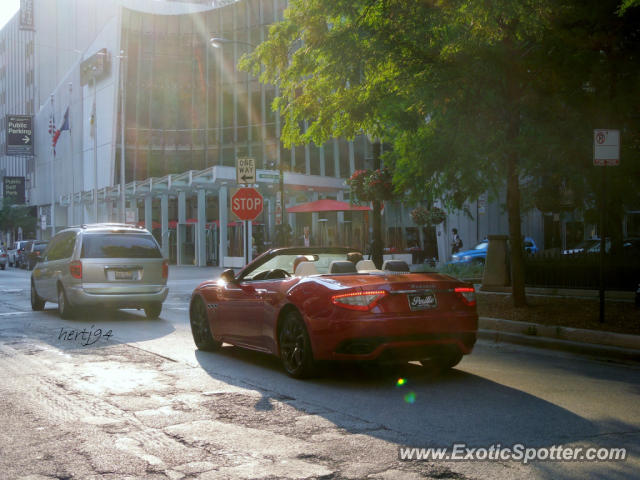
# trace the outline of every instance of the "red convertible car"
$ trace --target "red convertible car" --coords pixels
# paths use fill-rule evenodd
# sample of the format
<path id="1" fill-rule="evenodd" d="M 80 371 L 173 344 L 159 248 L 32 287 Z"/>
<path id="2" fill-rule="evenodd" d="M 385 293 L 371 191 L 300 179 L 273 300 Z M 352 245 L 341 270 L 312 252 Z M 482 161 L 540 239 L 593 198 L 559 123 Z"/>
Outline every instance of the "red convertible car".
<path id="1" fill-rule="evenodd" d="M 451 368 L 459 362 L 464 354 L 470 353 L 476 340 L 478 318 L 473 286 L 448 276 L 435 273 L 410 273 L 407 264 L 401 261 L 386 261 L 381 271 L 376 269 L 370 260 L 361 260 L 357 265 L 347 259 L 350 250 L 346 248 L 298 248 L 273 249 L 262 254 L 235 275 L 233 270 L 225 270 L 218 280 L 205 281 L 194 290 L 190 304 L 190 323 L 195 344 L 200 349 L 210 351 L 218 349 L 223 342 L 279 356 L 287 373 L 296 378 L 308 377 L 313 373 L 316 362 L 331 360 L 419 361 L 441 369 Z"/>

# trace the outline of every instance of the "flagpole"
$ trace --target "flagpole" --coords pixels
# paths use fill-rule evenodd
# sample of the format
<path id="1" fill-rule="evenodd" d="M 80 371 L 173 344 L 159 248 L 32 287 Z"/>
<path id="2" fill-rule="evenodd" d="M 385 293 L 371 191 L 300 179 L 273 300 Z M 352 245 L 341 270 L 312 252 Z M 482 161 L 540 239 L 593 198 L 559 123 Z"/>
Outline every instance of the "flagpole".
<path id="1" fill-rule="evenodd" d="M 72 186 L 71 199 L 71 217 L 68 221 L 69 225 L 75 225 L 75 170 L 74 159 L 73 142 L 72 129 L 71 116 L 72 94 L 72 84 L 70 81 L 69 86 L 69 106 L 67 111 L 68 113 L 68 123 L 69 129 L 70 147 L 71 169 Z"/>
<path id="2" fill-rule="evenodd" d="M 55 171 L 54 167 L 55 153 L 55 147 L 53 143 L 53 135 L 55 135 L 55 121 L 54 100 L 54 96 L 52 93 L 50 96 L 51 108 L 52 125 L 51 160 L 51 173 L 50 177 L 51 197 L 51 239 L 55 234 L 55 190 L 54 192 L 55 186 L 54 175 Z"/>
<path id="3" fill-rule="evenodd" d="M 97 155 L 97 111 L 96 100 L 97 94 L 96 75 L 95 68 L 94 66 L 93 79 L 94 86 L 93 99 L 93 122 L 94 144 L 94 150 L 93 154 L 94 158 L 94 203 L 93 207 L 94 213 L 94 222 L 98 223 L 98 174 L 97 170 L 98 166 Z"/>

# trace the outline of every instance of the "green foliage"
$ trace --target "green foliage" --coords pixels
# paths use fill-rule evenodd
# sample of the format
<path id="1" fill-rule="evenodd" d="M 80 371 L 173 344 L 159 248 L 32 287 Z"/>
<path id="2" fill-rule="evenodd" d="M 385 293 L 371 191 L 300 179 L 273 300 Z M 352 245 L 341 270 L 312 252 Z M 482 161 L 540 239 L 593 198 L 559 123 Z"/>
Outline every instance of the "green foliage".
<path id="1" fill-rule="evenodd" d="M 477 262 L 471 263 L 449 263 L 443 265 L 437 269 L 437 272 L 461 279 L 478 279 L 482 278 L 484 270 L 484 264 Z"/>
<path id="2" fill-rule="evenodd" d="M 33 207 L 22 205 L 15 205 L 6 199 L 4 199 L 0 208 L 0 230 L 5 231 L 12 231 L 16 235 L 18 227 L 22 227 L 25 238 L 35 235 L 35 229 L 37 220 L 32 213 Z"/>
<path id="3" fill-rule="evenodd" d="M 351 190 L 351 196 L 356 203 L 365 202 L 390 200 L 394 199 L 394 195 L 391 172 L 386 168 L 371 170 L 358 170 L 354 172 L 347 182 Z"/>

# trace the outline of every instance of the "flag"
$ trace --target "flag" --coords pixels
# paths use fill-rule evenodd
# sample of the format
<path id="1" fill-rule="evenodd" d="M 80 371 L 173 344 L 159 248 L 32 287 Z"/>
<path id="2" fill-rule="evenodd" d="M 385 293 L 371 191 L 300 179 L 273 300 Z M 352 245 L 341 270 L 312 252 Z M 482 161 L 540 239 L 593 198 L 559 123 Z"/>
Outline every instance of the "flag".
<path id="1" fill-rule="evenodd" d="M 60 128 L 56 130 L 53 136 L 53 147 L 55 148 L 58 140 L 62 132 L 62 131 L 69 130 L 69 108 L 68 106 L 65 112 L 63 122 Z"/>

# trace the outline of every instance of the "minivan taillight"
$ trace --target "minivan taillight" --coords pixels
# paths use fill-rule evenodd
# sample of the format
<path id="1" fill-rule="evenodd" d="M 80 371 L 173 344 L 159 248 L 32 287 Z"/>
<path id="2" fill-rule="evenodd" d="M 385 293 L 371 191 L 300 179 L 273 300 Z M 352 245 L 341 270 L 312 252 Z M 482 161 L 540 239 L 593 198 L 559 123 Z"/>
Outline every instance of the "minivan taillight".
<path id="1" fill-rule="evenodd" d="M 463 302 L 469 306 L 476 306 L 475 291 L 473 287 L 455 287 L 454 291 L 463 301 Z"/>
<path id="2" fill-rule="evenodd" d="M 75 260 L 70 263 L 69 267 L 70 273 L 74 278 L 78 279 L 82 279 L 82 262 L 78 260 Z"/>
<path id="3" fill-rule="evenodd" d="M 169 270 L 169 263 L 167 259 L 166 258 L 163 262 L 162 267 L 162 277 L 163 279 L 167 279 L 168 278 Z"/>

